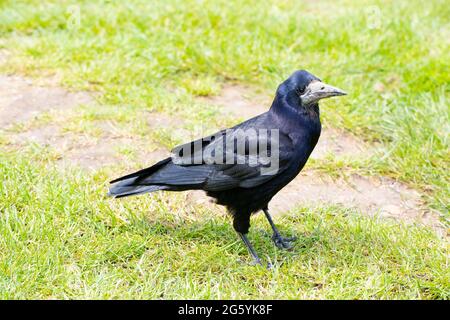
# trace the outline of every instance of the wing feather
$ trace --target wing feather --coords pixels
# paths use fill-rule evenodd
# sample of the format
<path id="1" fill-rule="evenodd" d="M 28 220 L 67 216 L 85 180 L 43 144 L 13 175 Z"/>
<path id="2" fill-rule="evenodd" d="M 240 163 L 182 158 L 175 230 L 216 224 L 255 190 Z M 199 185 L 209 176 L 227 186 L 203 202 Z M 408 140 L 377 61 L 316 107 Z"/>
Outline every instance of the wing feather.
<path id="1" fill-rule="evenodd" d="M 218 191 L 232 189 L 237 187 L 250 188 L 263 184 L 285 169 L 290 161 L 293 153 L 293 144 L 289 136 L 283 135 L 275 142 L 258 133 L 245 136 L 245 147 L 238 147 L 237 141 L 242 141 L 242 130 L 233 129 L 220 131 L 211 136 L 178 146 L 172 152 L 172 161 L 174 166 L 152 176 L 148 183 L 158 183 L 169 180 L 179 183 L 202 183 L 205 191 Z M 274 148 L 277 148 L 278 164 L 270 171 L 274 158 Z M 266 139 L 265 145 L 268 151 L 264 153 L 260 151 L 261 139 Z"/>

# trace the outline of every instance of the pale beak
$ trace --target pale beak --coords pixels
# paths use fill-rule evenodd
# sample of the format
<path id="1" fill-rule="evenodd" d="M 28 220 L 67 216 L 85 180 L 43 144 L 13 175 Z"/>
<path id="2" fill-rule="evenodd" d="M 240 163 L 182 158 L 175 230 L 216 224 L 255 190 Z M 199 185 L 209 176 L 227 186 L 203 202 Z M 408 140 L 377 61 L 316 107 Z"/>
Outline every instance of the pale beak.
<path id="1" fill-rule="evenodd" d="M 346 95 L 347 93 L 340 89 L 324 83 L 320 81 L 312 81 L 306 88 L 304 94 L 300 96 L 302 101 L 302 105 L 308 105 L 316 102 L 322 99 L 331 97 L 336 96 Z"/>

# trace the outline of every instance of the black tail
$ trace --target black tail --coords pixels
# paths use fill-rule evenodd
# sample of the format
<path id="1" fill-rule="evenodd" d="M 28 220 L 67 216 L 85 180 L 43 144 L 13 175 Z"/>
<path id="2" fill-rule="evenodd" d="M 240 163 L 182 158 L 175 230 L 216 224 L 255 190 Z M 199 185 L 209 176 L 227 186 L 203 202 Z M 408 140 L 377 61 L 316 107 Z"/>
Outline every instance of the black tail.
<path id="1" fill-rule="evenodd" d="M 140 184 L 140 181 L 150 176 L 171 161 L 170 157 L 160 161 L 154 165 L 150 167 L 125 176 L 119 178 L 111 181 L 110 183 L 115 185 L 112 185 L 107 195 L 118 198 L 150 192 L 167 189 L 167 186 L 161 185 L 144 185 Z"/>
<path id="2" fill-rule="evenodd" d="M 109 195 L 116 197 L 122 197 L 161 190 L 180 191 L 195 189 L 202 189 L 214 170 L 214 166 L 204 165 L 183 166 L 175 164 L 171 161 L 171 158 L 167 158 L 150 167 L 120 178 L 113 180 L 114 185 L 110 188 Z"/>
<path id="3" fill-rule="evenodd" d="M 152 166 L 148 168 L 146 168 L 131 174 L 123 176 L 114 180 L 110 181 L 111 184 L 113 184 L 120 181 L 135 177 L 139 177 L 139 176 L 143 177 L 147 177 L 152 174 L 171 161 L 170 157 L 167 158 L 162 160 L 158 162 Z"/>

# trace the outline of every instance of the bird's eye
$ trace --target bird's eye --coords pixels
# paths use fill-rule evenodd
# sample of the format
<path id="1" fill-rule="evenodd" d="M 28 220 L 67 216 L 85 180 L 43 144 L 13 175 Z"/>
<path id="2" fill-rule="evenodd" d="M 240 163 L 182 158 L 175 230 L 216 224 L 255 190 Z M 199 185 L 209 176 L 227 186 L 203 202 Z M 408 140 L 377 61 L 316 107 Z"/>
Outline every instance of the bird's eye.
<path id="1" fill-rule="evenodd" d="M 303 87 L 297 87 L 296 92 L 297 90 L 297 93 L 299 96 L 304 94 L 306 87 L 302 86 Z"/>

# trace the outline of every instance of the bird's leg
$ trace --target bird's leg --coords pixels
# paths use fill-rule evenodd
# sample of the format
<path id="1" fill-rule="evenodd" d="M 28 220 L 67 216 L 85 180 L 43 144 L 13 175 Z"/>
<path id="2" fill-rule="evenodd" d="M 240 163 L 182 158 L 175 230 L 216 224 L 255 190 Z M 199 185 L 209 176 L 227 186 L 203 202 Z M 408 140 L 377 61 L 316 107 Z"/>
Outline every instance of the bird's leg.
<path id="1" fill-rule="evenodd" d="M 250 254 L 252 255 L 254 264 L 262 265 L 261 261 L 253 247 L 247 237 L 246 234 L 239 232 L 237 232 L 243 241 L 247 248 Z"/>
<path id="2" fill-rule="evenodd" d="M 286 238 L 287 237 L 282 237 L 275 225 L 270 214 L 268 210 L 268 208 L 264 208 L 263 211 L 272 228 L 273 232 L 273 234 L 272 239 L 277 247 L 281 249 L 290 249 L 293 247 L 292 242 L 296 240 L 298 238 L 294 237 L 290 237 Z"/>

